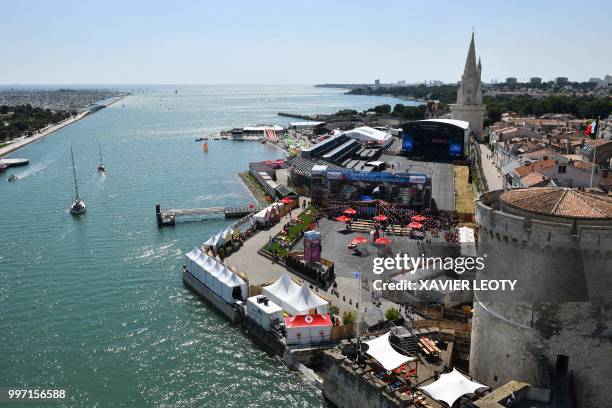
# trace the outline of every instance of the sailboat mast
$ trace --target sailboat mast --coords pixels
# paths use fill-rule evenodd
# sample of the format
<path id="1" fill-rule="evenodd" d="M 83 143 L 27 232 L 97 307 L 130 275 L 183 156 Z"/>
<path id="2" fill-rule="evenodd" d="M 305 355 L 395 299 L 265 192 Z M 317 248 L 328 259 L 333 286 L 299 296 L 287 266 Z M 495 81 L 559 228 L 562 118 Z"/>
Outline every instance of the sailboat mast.
<path id="1" fill-rule="evenodd" d="M 99 152 L 100 162 L 100 166 L 102 166 L 102 154 L 101 145 L 99 145 Z"/>
<path id="2" fill-rule="evenodd" d="M 79 199 L 79 195 L 77 181 L 75 166 L 73 151 L 72 146 L 70 149 L 71 153 L 72 165 L 73 169 L 74 183 L 75 187 L 76 197 L 77 201 Z"/>

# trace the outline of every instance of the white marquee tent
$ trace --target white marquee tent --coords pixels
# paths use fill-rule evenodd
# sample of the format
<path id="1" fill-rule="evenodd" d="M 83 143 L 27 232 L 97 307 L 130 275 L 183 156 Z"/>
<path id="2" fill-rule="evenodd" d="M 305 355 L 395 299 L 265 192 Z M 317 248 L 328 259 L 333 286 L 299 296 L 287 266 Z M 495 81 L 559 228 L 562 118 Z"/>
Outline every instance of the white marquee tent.
<path id="1" fill-rule="evenodd" d="M 429 385 L 420 387 L 419 388 L 436 400 L 445 402 L 449 407 L 452 406 L 455 401 L 465 394 L 472 394 L 481 388 L 488 388 L 488 386 L 472 381 L 459 372 L 454 368 L 452 372 L 445 374 L 441 374 L 438 380 Z"/>
<path id="2" fill-rule="evenodd" d="M 315 314 L 327 314 L 329 302 L 328 302 L 317 295 L 309 288 L 308 283 L 304 281 L 299 291 L 293 294 L 284 300 L 283 305 L 284 309 L 292 316 L 310 314 L 313 309 L 316 310 Z"/>
<path id="3" fill-rule="evenodd" d="M 397 352 L 391 345 L 389 341 L 390 332 L 387 333 L 375 339 L 363 342 L 369 346 L 366 353 L 376 360 L 388 371 L 394 370 L 395 369 L 406 363 L 416 360 L 416 358 L 406 356 Z"/>
<path id="4" fill-rule="evenodd" d="M 273 212 L 278 213 L 279 213 L 280 209 L 284 204 L 282 203 L 274 203 L 269 206 L 266 207 L 257 213 L 253 215 L 253 218 L 254 222 L 260 223 L 264 223 L 268 221 Z"/>
<path id="5" fill-rule="evenodd" d="M 281 276 L 277 281 L 270 285 L 262 288 L 262 294 L 267 297 L 275 303 L 284 308 L 283 300 L 288 298 L 300 290 L 300 286 L 291 279 L 287 272 L 283 272 Z"/>
<path id="6" fill-rule="evenodd" d="M 196 247 L 194 249 L 185 255 L 185 264 L 188 270 L 192 272 L 194 271 L 196 267 L 195 263 L 195 259 L 199 257 L 201 253 L 200 249 Z"/>
<path id="7" fill-rule="evenodd" d="M 344 134 L 361 142 L 373 142 L 381 144 L 385 144 L 391 137 L 391 134 L 367 126 L 363 126 L 344 132 Z"/>
<path id="8" fill-rule="evenodd" d="M 240 298 L 243 299 L 248 295 L 248 290 L 246 282 L 242 279 L 233 271 L 213 258 L 196 248 L 185 255 L 187 262 L 188 271 L 199 281 L 228 303 L 233 304 L 235 300 L 233 297 L 234 289 L 240 287 Z"/>

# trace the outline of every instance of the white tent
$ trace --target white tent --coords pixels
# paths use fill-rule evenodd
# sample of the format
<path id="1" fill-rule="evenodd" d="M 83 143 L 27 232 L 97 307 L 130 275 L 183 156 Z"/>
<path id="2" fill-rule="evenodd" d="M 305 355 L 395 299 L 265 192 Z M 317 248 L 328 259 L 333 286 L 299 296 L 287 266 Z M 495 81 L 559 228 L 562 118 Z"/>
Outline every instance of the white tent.
<path id="1" fill-rule="evenodd" d="M 220 282 L 219 291 L 215 291 L 222 299 L 229 303 L 232 303 L 231 290 L 228 285 L 228 283 L 231 279 L 232 273 L 225 265 L 218 276 L 219 282 Z"/>
<path id="2" fill-rule="evenodd" d="M 200 249 L 196 247 L 189 252 L 190 253 L 185 254 L 185 265 L 190 272 L 194 273 L 195 271 L 195 259 L 199 257 L 201 253 Z"/>
<path id="3" fill-rule="evenodd" d="M 213 288 L 213 283 L 214 279 L 216 279 L 212 272 L 214 268 L 215 268 L 217 263 L 215 259 L 209 256 L 208 255 L 204 263 L 204 267 L 207 273 L 206 272 L 205 281 L 205 285 L 212 290 Z"/>
<path id="4" fill-rule="evenodd" d="M 222 234 L 225 242 L 231 241 L 233 236 L 233 227 L 231 226 L 224 230 Z"/>
<path id="5" fill-rule="evenodd" d="M 280 212 L 280 208 L 285 204 L 281 203 L 274 203 L 269 206 L 265 207 L 264 209 L 253 215 L 253 220 L 258 223 L 264 223 L 268 221 L 272 213 L 273 212 L 278 213 Z"/>
<path id="6" fill-rule="evenodd" d="M 420 387 L 420 389 L 436 400 L 445 402 L 449 407 L 452 406 L 455 401 L 465 394 L 474 394 L 478 388 L 488 388 L 488 386 L 472 381 L 459 372 L 454 368 L 452 372 L 445 374 L 441 374 L 438 380 L 429 385 Z"/>
<path id="7" fill-rule="evenodd" d="M 327 313 L 328 306 L 328 302 L 317 295 L 311 290 L 305 281 L 300 289 L 300 290 L 284 300 L 283 306 L 287 312 L 293 316 L 307 314 L 311 314 L 311 310 L 316 309 L 316 314 L 323 314 Z"/>
<path id="8" fill-rule="evenodd" d="M 206 268 L 205 264 L 207 259 L 209 258 L 207 254 L 203 252 L 201 252 L 199 257 L 197 257 L 194 261 L 197 267 L 196 266 L 196 271 L 197 271 L 195 275 L 198 280 L 205 285 L 206 277 L 209 273 L 206 269 Z"/>
<path id="9" fill-rule="evenodd" d="M 208 240 L 203 243 L 203 246 L 206 247 L 210 247 L 215 246 L 215 236 L 211 236 Z"/>
<path id="10" fill-rule="evenodd" d="M 212 285 L 211 289 L 217 294 L 221 297 L 221 290 L 222 292 L 221 283 L 221 275 L 223 271 L 224 267 L 221 263 L 217 262 L 215 262 L 215 263 L 209 270 L 209 271 L 212 276 Z"/>
<path id="11" fill-rule="evenodd" d="M 361 142 L 373 142 L 377 143 L 382 144 L 386 143 L 391 137 L 390 133 L 384 132 L 367 126 L 363 126 L 344 132 L 345 136 L 346 135 Z"/>
<path id="12" fill-rule="evenodd" d="M 259 223 L 265 223 L 266 221 L 266 214 L 268 213 L 268 209 L 267 207 L 252 216 L 254 217 L 253 218 L 254 222 Z"/>
<path id="13" fill-rule="evenodd" d="M 366 353 L 372 357 L 385 368 L 385 370 L 390 371 L 395 369 L 408 362 L 414 361 L 416 358 L 406 356 L 395 351 L 389 342 L 390 331 L 375 339 L 363 342 L 369 346 Z"/>
<path id="14" fill-rule="evenodd" d="M 262 288 L 262 294 L 267 297 L 275 303 L 284 308 L 284 300 L 290 297 L 296 293 L 300 290 L 300 286 L 291 279 L 287 272 L 283 272 L 281 276 L 277 281 L 270 285 Z"/>
<path id="15" fill-rule="evenodd" d="M 215 246 L 221 246 L 225 244 L 225 238 L 222 231 L 220 231 L 215 237 Z"/>
<path id="16" fill-rule="evenodd" d="M 226 283 L 230 290 L 230 303 L 234 303 L 235 299 L 233 297 L 233 292 L 236 287 L 240 287 L 241 299 L 245 299 L 248 295 L 248 289 L 245 281 L 238 276 L 236 272 L 232 271 L 230 279 Z"/>

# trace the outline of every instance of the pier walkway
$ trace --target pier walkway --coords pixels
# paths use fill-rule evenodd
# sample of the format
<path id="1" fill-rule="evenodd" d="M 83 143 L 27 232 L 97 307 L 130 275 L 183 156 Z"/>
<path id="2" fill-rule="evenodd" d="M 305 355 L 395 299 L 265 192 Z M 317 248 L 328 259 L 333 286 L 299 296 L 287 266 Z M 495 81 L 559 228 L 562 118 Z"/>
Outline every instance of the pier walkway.
<path id="1" fill-rule="evenodd" d="M 175 225 L 178 217 L 208 217 L 223 214 L 225 218 L 241 218 L 259 211 L 264 208 L 260 206 L 248 207 L 213 207 L 203 208 L 181 209 L 162 208 L 158 203 L 156 206 L 156 218 L 158 227 L 169 226 Z"/>

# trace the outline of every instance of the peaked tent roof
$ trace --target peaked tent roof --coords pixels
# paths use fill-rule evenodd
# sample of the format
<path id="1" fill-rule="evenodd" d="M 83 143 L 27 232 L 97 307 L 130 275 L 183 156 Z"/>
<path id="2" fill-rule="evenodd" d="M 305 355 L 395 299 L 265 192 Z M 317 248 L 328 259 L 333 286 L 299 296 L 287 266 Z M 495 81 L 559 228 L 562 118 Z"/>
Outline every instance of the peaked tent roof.
<path id="1" fill-rule="evenodd" d="M 294 309 L 293 311 L 289 310 L 291 312 L 301 312 L 305 311 L 322 306 L 328 305 L 328 302 L 317 295 L 309 288 L 308 284 L 304 281 L 300 289 L 288 298 L 286 300 L 287 305 Z"/>
<path id="2" fill-rule="evenodd" d="M 224 266 L 223 269 L 220 270 L 219 279 L 221 281 L 226 283 L 230 281 L 232 276 L 232 273 L 227 266 Z"/>
<path id="3" fill-rule="evenodd" d="M 366 353 L 379 362 L 387 371 L 391 371 L 408 362 L 416 360 L 416 358 L 406 356 L 395 351 L 389 342 L 390 331 L 375 339 L 363 342 L 369 346 Z"/>
<path id="4" fill-rule="evenodd" d="M 198 257 L 200 256 L 201 252 L 200 248 L 194 247 L 191 251 L 184 255 L 187 257 L 192 260 L 194 260 Z"/>
<path id="5" fill-rule="evenodd" d="M 277 281 L 270 285 L 263 288 L 280 299 L 284 300 L 296 293 L 300 290 L 300 286 L 292 280 L 286 271 L 285 271 Z"/>
<path id="6" fill-rule="evenodd" d="M 194 261 L 200 265 L 205 268 L 205 263 L 209 257 L 208 256 L 205 252 L 200 252 L 200 254 Z"/>
<path id="7" fill-rule="evenodd" d="M 480 388 L 489 388 L 489 387 L 469 379 L 455 369 L 453 371 L 446 374 L 441 374 L 438 380 L 429 385 L 420 387 L 419 388 L 436 400 L 445 402 L 449 407 L 453 405 L 453 403 L 463 395 L 475 393 L 476 390 Z"/>
<path id="8" fill-rule="evenodd" d="M 236 273 L 237 272 L 232 271 L 232 274 L 230 278 L 227 282 L 230 287 L 236 286 L 240 286 L 245 284 L 245 281 L 239 277 Z"/>

